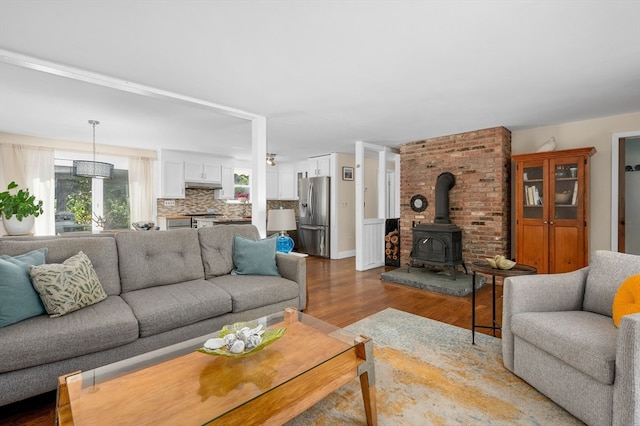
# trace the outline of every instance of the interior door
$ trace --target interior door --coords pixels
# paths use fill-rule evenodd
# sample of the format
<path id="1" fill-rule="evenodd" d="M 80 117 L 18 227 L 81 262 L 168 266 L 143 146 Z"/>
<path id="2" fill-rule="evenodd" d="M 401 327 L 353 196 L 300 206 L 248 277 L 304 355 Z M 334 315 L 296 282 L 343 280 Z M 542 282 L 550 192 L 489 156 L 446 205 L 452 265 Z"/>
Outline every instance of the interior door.
<path id="1" fill-rule="evenodd" d="M 550 192 L 547 171 L 548 161 L 542 160 L 523 161 L 520 165 L 519 163 L 516 171 L 519 175 L 516 181 L 516 208 L 521 210 L 518 215 L 521 219 L 516 223 L 520 240 L 516 242 L 516 259 L 518 263 L 529 265 L 537 268 L 539 273 L 548 273 L 549 252 L 545 249 L 548 245 L 548 230 L 549 204 L 547 196 Z"/>
<path id="2" fill-rule="evenodd" d="M 385 223 L 385 213 L 388 195 L 385 183 L 387 161 L 395 160 L 396 179 L 399 175 L 399 155 L 393 155 L 384 147 L 359 141 L 356 144 L 356 166 L 355 170 L 356 202 L 356 270 L 362 271 L 385 265 L 384 241 Z M 377 168 L 376 198 L 375 202 L 376 208 L 372 218 L 365 213 L 366 194 L 367 190 L 365 169 L 367 152 L 371 155 L 377 152 L 378 160 L 376 166 L 370 165 L 370 168 Z M 399 194 L 399 178 L 393 185 Z M 399 211 L 399 198 L 397 198 L 397 211 Z M 375 209 L 368 210 L 370 212 Z"/>
<path id="3" fill-rule="evenodd" d="M 555 273 L 568 272 L 581 268 L 584 264 L 585 255 L 583 244 L 579 243 L 584 240 L 585 228 L 584 210 L 583 206 L 585 201 L 584 184 L 585 165 L 582 156 L 553 159 L 549 161 L 549 168 L 554 173 L 550 176 L 549 219 L 549 233 L 550 249 L 549 270 Z"/>

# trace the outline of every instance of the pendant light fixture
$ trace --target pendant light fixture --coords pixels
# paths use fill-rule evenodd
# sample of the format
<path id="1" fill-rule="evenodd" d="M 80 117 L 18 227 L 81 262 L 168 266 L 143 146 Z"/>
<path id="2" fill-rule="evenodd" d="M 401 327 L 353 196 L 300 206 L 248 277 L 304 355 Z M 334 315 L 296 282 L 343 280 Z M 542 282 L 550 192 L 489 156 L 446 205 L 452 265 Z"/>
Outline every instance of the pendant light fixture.
<path id="1" fill-rule="evenodd" d="M 275 166 L 276 165 L 276 161 L 275 160 L 276 154 L 271 153 L 267 153 L 266 159 L 266 163 L 271 166 Z"/>
<path id="2" fill-rule="evenodd" d="M 111 179 L 113 176 L 114 165 L 109 163 L 101 162 L 96 161 L 95 129 L 96 125 L 100 124 L 99 121 L 93 120 L 88 120 L 89 124 L 93 126 L 93 161 L 83 160 L 73 160 L 73 175 L 75 176 L 105 179 Z"/>

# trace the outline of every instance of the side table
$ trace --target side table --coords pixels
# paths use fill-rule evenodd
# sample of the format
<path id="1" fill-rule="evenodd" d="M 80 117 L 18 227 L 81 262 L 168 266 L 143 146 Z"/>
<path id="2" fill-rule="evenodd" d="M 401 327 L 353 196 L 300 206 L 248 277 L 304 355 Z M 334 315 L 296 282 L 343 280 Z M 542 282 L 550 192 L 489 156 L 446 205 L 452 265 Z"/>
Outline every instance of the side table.
<path id="1" fill-rule="evenodd" d="M 475 328 L 488 328 L 493 330 L 493 336 L 496 336 L 495 332 L 501 328 L 497 323 L 496 318 L 496 276 L 507 277 L 522 275 L 536 274 L 538 270 L 534 267 L 522 264 L 516 264 L 513 268 L 506 270 L 491 267 L 486 261 L 471 262 L 471 268 L 473 272 L 472 285 L 472 344 L 475 344 Z M 476 273 L 480 273 L 492 276 L 492 326 L 476 325 L 475 315 L 476 305 L 475 289 Z"/>

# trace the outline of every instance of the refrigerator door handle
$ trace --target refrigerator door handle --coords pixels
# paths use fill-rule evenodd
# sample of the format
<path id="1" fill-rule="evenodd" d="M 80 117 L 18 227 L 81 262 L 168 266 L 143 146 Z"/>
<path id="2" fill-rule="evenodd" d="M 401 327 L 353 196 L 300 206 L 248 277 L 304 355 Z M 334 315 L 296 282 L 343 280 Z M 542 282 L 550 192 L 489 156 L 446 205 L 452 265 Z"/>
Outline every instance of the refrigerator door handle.
<path id="1" fill-rule="evenodd" d="M 323 231 L 325 230 L 325 226 L 309 225 L 301 225 L 303 224 L 299 225 L 299 229 L 306 230 L 319 231 Z"/>
<path id="2" fill-rule="evenodd" d="M 308 198 L 307 198 L 309 206 L 308 207 L 308 216 L 313 219 L 313 201 L 312 197 L 313 191 L 313 184 L 310 180 L 309 182 L 308 189 Z"/>

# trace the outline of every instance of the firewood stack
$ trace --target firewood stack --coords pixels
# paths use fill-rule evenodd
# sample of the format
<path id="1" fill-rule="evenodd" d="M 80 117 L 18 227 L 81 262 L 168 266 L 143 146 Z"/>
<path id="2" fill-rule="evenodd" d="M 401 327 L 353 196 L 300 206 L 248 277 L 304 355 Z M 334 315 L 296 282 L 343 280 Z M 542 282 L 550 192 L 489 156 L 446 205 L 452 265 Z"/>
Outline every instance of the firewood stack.
<path id="1" fill-rule="evenodd" d="M 394 261 L 398 261 L 399 251 L 399 239 L 398 230 L 394 230 L 389 232 L 385 235 L 385 254 L 387 259 L 391 259 Z"/>

